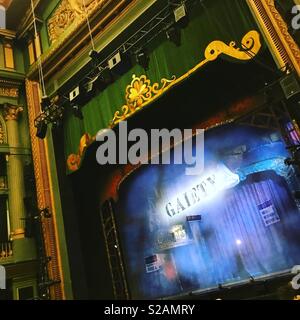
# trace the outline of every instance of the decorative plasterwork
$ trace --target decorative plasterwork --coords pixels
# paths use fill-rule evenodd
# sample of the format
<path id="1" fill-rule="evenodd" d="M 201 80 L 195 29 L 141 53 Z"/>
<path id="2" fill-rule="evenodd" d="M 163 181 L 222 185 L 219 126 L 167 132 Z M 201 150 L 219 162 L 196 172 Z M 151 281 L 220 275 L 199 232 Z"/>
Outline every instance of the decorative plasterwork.
<path id="1" fill-rule="evenodd" d="M 286 64 L 290 64 L 297 72 L 300 76 L 300 51 L 299 47 L 289 32 L 287 24 L 277 10 L 275 6 L 274 0 L 247 0 L 248 4 L 256 18 L 262 29 L 270 46 L 270 49 L 276 58 L 279 67 L 283 68 Z"/>
<path id="2" fill-rule="evenodd" d="M 44 68 L 44 76 L 46 80 L 54 74 L 57 74 L 57 70 L 62 70 L 73 65 L 74 56 L 78 58 L 77 54 L 82 53 L 85 49 L 90 40 L 89 38 L 89 34 L 86 30 L 86 20 L 83 14 L 80 19 L 76 19 L 73 24 L 68 27 L 51 45 L 49 49 L 41 56 L 41 62 Z M 138 0 L 103 0 L 103 5 L 98 4 L 92 11 L 89 11 L 90 21 L 95 21 L 95 25 L 91 23 L 92 32 L 96 41 L 97 36 L 99 36 L 103 29 L 112 24 L 116 19 L 131 3 Z M 35 62 L 28 71 L 27 75 L 27 79 L 38 80 L 38 62 Z M 40 0 L 35 0 L 39 2 Z"/>
<path id="3" fill-rule="evenodd" d="M 146 104 L 144 103 L 150 102 L 156 97 L 160 96 L 163 92 L 167 90 L 170 85 L 176 81 L 175 75 L 171 80 L 165 79 L 161 79 L 161 87 L 157 82 L 151 85 L 151 81 L 143 74 L 140 78 L 133 74 L 133 79 L 131 83 L 126 90 L 126 99 L 127 103 L 122 108 L 122 112 L 118 111 L 116 112 L 112 121 L 110 125 L 112 127 L 117 124 L 117 123 L 126 119 L 139 110 Z"/>
<path id="4" fill-rule="evenodd" d="M 38 208 L 49 208 L 53 215 L 53 219 L 42 219 L 42 228 L 45 239 L 45 243 L 46 255 L 51 257 L 51 261 L 47 265 L 50 279 L 60 280 L 62 282 L 51 287 L 51 298 L 54 300 L 61 300 L 65 298 L 64 291 L 63 273 L 60 255 L 60 248 L 58 242 L 58 233 L 56 221 L 56 211 L 54 203 L 53 191 L 54 189 L 51 178 L 49 166 L 49 156 L 47 152 L 46 140 L 41 140 L 36 138 L 36 129 L 34 123 L 34 121 L 40 112 L 40 92 L 38 83 L 25 80 L 28 109 L 29 126 L 31 139 L 32 153 L 34 167 L 36 187 Z"/>
<path id="5" fill-rule="evenodd" d="M 127 86 L 125 95 L 126 103 L 122 108 L 122 111 L 117 111 L 109 125 L 111 128 L 115 126 L 120 122 L 125 120 L 160 97 L 165 92 L 175 85 L 183 81 L 208 63 L 216 60 L 219 56 L 223 54 L 239 60 L 246 61 L 255 58 L 261 48 L 260 34 L 254 30 L 252 30 L 243 37 L 240 48 L 233 40 L 228 45 L 221 41 L 217 40 L 210 43 L 207 47 L 204 54 L 205 58 L 200 63 L 180 77 L 176 79 L 175 75 L 171 80 L 165 79 L 165 78 L 161 80 L 161 85 L 158 83 L 151 84 L 151 81 L 144 75 L 138 77 L 134 74 L 130 85 Z M 89 145 L 95 141 L 95 137 L 91 137 L 89 134 L 85 134 L 81 139 L 78 154 L 72 154 L 68 157 L 67 162 L 68 169 L 71 171 L 75 171 L 79 169 L 84 154 Z"/>
<path id="6" fill-rule="evenodd" d="M 171 80 L 163 79 L 161 80 L 162 86 L 155 82 L 151 87 L 151 82 L 145 76 L 137 77 L 134 75 L 131 84 L 126 89 L 126 104 L 122 108 L 122 113 L 119 111 L 116 112 L 110 124 L 111 128 L 120 122 L 125 120 L 133 114 L 153 101 L 163 94 L 167 90 L 176 84 L 182 81 L 188 77 L 193 73 L 208 63 L 217 59 L 222 53 L 233 58 L 246 61 L 251 59 L 257 54 L 261 47 L 259 32 L 253 31 L 249 31 L 242 40 L 240 49 L 233 40 L 229 45 L 228 45 L 221 41 L 214 41 L 208 45 L 205 51 L 205 59 L 192 69 L 178 79 L 174 75 Z"/>
<path id="7" fill-rule="evenodd" d="M 2 78 L 0 78 L 0 97 L 19 98 L 19 87 L 20 89 L 21 82 L 13 80 Z"/>
<path id="8" fill-rule="evenodd" d="M 95 10 L 100 8 L 107 0 L 62 0 L 61 2 L 48 21 L 48 32 L 51 43 L 55 42 L 70 26 L 74 25 L 75 28 L 79 23 L 86 18 L 86 14 L 92 14 Z"/>
<path id="9" fill-rule="evenodd" d="M 6 144 L 7 142 L 6 126 L 3 118 L 2 117 L 1 115 L 0 117 L 0 144 Z M 1 181 L 0 184 L 1 186 Z"/>
<path id="10" fill-rule="evenodd" d="M 1 87 L 0 88 L 0 96 L 5 97 L 18 98 L 19 96 L 19 89 L 17 88 Z"/>
<path id="11" fill-rule="evenodd" d="M 9 121 L 13 120 L 17 121 L 20 113 L 22 113 L 24 109 L 20 106 L 17 106 L 9 104 L 5 104 L 3 114 L 5 121 Z"/>
<path id="12" fill-rule="evenodd" d="M 300 74 L 300 51 L 299 47 L 296 43 L 292 36 L 290 34 L 288 30 L 288 26 L 287 25 L 280 14 L 278 12 L 275 7 L 275 5 L 274 0 L 267 0 L 266 3 L 269 9 L 271 14 L 277 25 L 279 29 L 279 35 L 285 43 L 287 47 L 288 54 L 290 58 L 298 72 L 299 76 Z"/>

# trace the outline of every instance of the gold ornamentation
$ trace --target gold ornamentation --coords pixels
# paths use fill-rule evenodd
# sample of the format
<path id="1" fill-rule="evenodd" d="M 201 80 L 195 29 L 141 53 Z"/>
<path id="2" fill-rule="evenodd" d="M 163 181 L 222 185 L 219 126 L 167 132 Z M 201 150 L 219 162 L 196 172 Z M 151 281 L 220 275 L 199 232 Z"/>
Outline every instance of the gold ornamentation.
<path id="1" fill-rule="evenodd" d="M 122 107 L 121 111 L 116 111 L 112 120 L 109 126 L 112 128 L 120 122 L 125 120 L 141 109 L 161 96 L 164 92 L 168 90 L 176 84 L 180 83 L 208 63 L 213 61 L 223 54 L 239 60 L 243 60 L 244 61 L 253 59 L 258 53 L 261 48 L 260 36 L 258 32 L 253 30 L 247 33 L 243 38 L 241 42 L 241 48 L 237 47 L 236 43 L 232 42 L 228 45 L 221 41 L 212 41 L 207 47 L 204 54 L 205 59 L 178 79 L 174 76 L 170 80 L 163 78 L 161 81 L 161 86 L 158 82 L 151 85 L 151 81 L 144 75 L 138 77 L 134 74 L 130 85 L 126 89 L 125 100 L 126 98 L 126 104 Z M 82 139 L 87 136 L 89 137 L 88 141 L 82 149 L 82 141 L 80 142 L 79 153 L 77 154 L 71 154 L 68 158 L 67 163 L 69 171 L 75 171 L 79 169 L 82 159 L 83 154 L 87 148 L 95 139 L 86 134 Z"/>
<path id="2" fill-rule="evenodd" d="M 0 96 L 4 97 L 8 97 L 17 98 L 19 97 L 19 89 L 17 88 L 12 88 L 0 87 Z"/>
<path id="3" fill-rule="evenodd" d="M 236 43 L 233 41 L 228 45 L 221 41 L 215 41 L 209 44 L 205 50 L 205 54 L 206 62 L 210 62 L 215 60 L 222 54 L 226 55 L 239 60 L 245 60 L 243 61 L 249 60 L 256 56 L 261 47 L 260 40 L 260 36 L 257 31 L 251 31 L 246 34 L 243 38 L 241 42 L 241 49 L 237 47 Z"/>
<path id="4" fill-rule="evenodd" d="M 19 106 L 17 106 L 9 104 L 5 104 L 4 107 L 4 111 L 3 113 L 5 121 L 15 120 L 19 120 L 18 119 L 19 114 L 23 112 L 23 107 Z"/>
<path id="5" fill-rule="evenodd" d="M 258 32 L 253 30 L 247 33 L 243 38 L 241 42 L 241 48 L 237 47 L 236 43 L 232 41 L 229 45 L 219 40 L 211 42 L 207 47 L 204 54 L 206 58 L 185 74 L 176 80 L 175 75 L 171 80 L 161 79 L 162 85 L 160 89 L 158 83 L 155 83 L 151 88 L 150 80 L 144 75 L 140 77 L 133 76 L 133 80 L 126 90 L 126 98 L 127 104 L 123 106 L 121 111 L 116 111 L 110 125 L 111 128 L 120 122 L 125 120 L 137 111 L 144 107 L 158 97 L 165 91 L 169 89 L 176 84 L 181 82 L 206 64 L 215 60 L 222 54 L 229 56 L 236 59 L 245 61 L 250 60 L 256 56 L 261 47 L 260 36 Z"/>
<path id="6" fill-rule="evenodd" d="M 48 32 L 51 43 L 52 42 L 56 41 L 57 39 L 65 30 L 69 26 L 74 22 L 76 16 L 70 5 L 68 0 L 63 0 L 60 4 L 51 18 L 49 19 L 48 24 Z"/>
<path id="7" fill-rule="evenodd" d="M 54 12 L 51 17 L 48 21 L 48 32 L 51 43 L 55 42 L 73 23 L 75 28 L 79 24 L 85 19 L 86 12 L 83 4 L 83 0 L 63 0 Z M 98 8 L 107 0 L 84 0 L 85 5 L 87 13 L 90 14 L 94 12 L 96 8 Z"/>
<path id="8" fill-rule="evenodd" d="M 0 144 L 3 144 L 7 143 L 6 130 L 5 132 L 4 124 L 1 122 L 3 121 L 1 118 L 0 125 Z M 0 190 L 3 184 L 1 180 L 0 178 Z"/>
<path id="9" fill-rule="evenodd" d="M 275 6 L 274 0 L 266 0 L 266 2 L 265 2 L 269 9 L 272 16 L 271 17 L 275 24 L 276 31 L 278 31 L 278 34 L 282 41 L 286 51 L 291 61 L 298 73 L 299 76 L 300 74 L 300 50 L 294 39 L 290 34 L 288 30 L 288 26 L 287 25 L 283 19 L 284 18 L 280 15 Z"/>
<path id="10" fill-rule="evenodd" d="M 52 193 L 54 189 L 52 184 L 49 166 L 49 158 L 47 152 L 46 139 L 42 141 L 36 138 L 36 129 L 34 123 L 34 121 L 40 112 L 40 92 L 38 83 L 30 81 L 26 78 L 26 93 L 28 108 L 29 127 L 30 131 L 32 151 L 36 184 L 37 202 L 39 208 L 44 208 L 49 207 L 53 215 L 53 219 L 42 219 L 42 227 L 45 239 L 45 244 L 46 254 L 52 258 L 48 265 L 49 276 L 53 279 L 60 279 L 61 283 L 56 285 L 51 288 L 51 298 L 55 300 L 61 300 L 65 298 L 64 287 L 64 276 L 62 268 L 60 253 L 60 248 L 57 236 L 58 233 L 56 221 L 56 211 L 54 203 L 54 198 Z"/>
<path id="11" fill-rule="evenodd" d="M 111 123 L 111 127 L 115 125 L 121 121 L 123 121 L 129 117 L 134 113 L 139 110 L 148 102 L 152 101 L 156 97 L 160 95 L 177 79 L 174 75 L 171 80 L 165 79 L 161 80 L 162 87 L 158 83 L 154 83 L 151 87 L 151 81 L 143 74 L 140 78 L 133 74 L 133 79 L 130 85 L 126 89 L 126 98 L 127 104 L 122 107 L 122 115 L 118 110 L 115 114 L 113 119 Z"/>
<path id="12" fill-rule="evenodd" d="M 14 230 L 16 231 L 10 233 L 10 239 L 12 240 L 23 239 L 25 236 L 25 230 L 22 228 L 18 229 Z"/>
<path id="13" fill-rule="evenodd" d="M 80 140 L 79 151 L 78 149 L 78 154 L 70 154 L 67 160 L 67 165 L 70 171 L 75 171 L 79 169 L 81 164 L 82 159 L 84 156 L 85 152 L 90 145 L 95 141 L 95 138 L 90 136 L 89 134 L 84 134 Z"/>
<path id="14" fill-rule="evenodd" d="M 275 0 L 247 0 L 248 5 L 252 11 L 257 20 L 259 25 L 264 33 L 266 40 L 274 56 L 276 61 L 279 68 L 284 69 L 288 65 L 293 66 L 300 76 L 300 50 L 294 39 L 289 32 L 288 26 L 281 15 L 280 15 L 275 6 Z"/>

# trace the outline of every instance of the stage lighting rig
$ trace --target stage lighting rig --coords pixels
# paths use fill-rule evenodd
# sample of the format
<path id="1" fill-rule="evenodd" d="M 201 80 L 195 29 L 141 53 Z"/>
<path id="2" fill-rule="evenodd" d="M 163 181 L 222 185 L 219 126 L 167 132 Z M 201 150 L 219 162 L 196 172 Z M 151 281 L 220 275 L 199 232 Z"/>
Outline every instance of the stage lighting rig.
<path id="1" fill-rule="evenodd" d="M 51 106 L 51 101 L 49 97 L 47 96 L 43 96 L 41 100 L 41 107 L 43 111 L 47 109 Z"/>
<path id="2" fill-rule="evenodd" d="M 59 126 L 63 117 L 64 111 L 64 107 L 57 103 L 57 99 L 56 102 L 54 102 L 50 101 L 49 97 L 43 97 L 41 102 L 42 106 L 42 113 L 35 119 L 34 124 L 37 130 L 36 135 L 38 138 L 43 139 L 45 138 L 47 132 L 47 128 L 50 123 L 55 127 Z"/>
<path id="3" fill-rule="evenodd" d="M 96 50 L 92 50 L 89 52 L 89 56 L 93 62 L 97 65 L 99 64 L 99 54 Z"/>
<path id="4" fill-rule="evenodd" d="M 51 218 L 52 216 L 52 214 L 49 208 L 50 207 L 45 207 L 47 208 L 40 209 L 40 216 L 44 217 L 45 218 Z"/>

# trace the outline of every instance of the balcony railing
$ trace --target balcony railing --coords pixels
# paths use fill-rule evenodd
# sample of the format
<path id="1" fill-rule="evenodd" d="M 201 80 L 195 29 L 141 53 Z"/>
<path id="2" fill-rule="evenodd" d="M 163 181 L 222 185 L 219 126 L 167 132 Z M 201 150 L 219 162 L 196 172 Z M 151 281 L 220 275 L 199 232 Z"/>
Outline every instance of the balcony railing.
<path id="1" fill-rule="evenodd" d="M 3 259 L 8 258 L 13 256 L 12 243 L 13 242 L 3 242 L 5 243 L 0 243 L 0 260 Z"/>

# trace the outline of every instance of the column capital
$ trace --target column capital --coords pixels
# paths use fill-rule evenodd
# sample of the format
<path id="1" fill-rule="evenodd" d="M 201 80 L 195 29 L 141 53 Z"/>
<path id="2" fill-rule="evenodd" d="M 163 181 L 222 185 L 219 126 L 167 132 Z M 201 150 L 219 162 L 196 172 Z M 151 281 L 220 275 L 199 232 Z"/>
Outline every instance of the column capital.
<path id="1" fill-rule="evenodd" d="M 17 106 L 9 104 L 5 104 L 4 106 L 4 110 L 3 114 L 5 121 L 16 120 L 17 122 L 19 114 L 24 110 L 22 106 Z"/>

